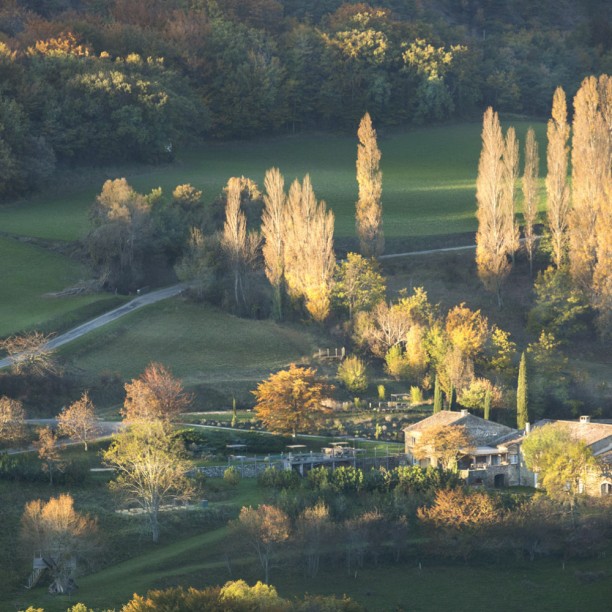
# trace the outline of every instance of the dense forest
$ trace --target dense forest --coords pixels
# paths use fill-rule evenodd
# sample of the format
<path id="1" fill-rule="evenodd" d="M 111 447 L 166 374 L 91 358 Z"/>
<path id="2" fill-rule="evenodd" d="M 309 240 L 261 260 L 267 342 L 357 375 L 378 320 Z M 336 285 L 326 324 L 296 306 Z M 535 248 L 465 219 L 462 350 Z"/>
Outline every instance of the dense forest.
<path id="1" fill-rule="evenodd" d="M 611 5 L 604 0 L 484 0 L 373 0 L 370 4 L 322 0 L 5 0 L 0 11 L 0 197 L 7 198 L 38 188 L 60 167 L 126 161 L 157 162 L 171 158 L 179 146 L 204 139 L 247 138 L 265 134 L 312 129 L 353 130 L 364 111 L 369 111 L 377 125 L 419 124 L 479 116 L 488 104 L 501 112 L 547 116 L 554 88 L 560 84 L 572 98 L 586 74 L 611 71 Z"/>

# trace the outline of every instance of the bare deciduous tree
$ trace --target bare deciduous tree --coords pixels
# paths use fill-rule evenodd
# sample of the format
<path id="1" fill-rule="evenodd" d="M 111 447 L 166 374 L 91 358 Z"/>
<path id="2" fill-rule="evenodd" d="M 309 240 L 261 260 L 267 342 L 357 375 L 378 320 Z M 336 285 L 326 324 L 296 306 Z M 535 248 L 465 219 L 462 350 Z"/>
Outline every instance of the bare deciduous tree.
<path id="1" fill-rule="evenodd" d="M 356 206 L 356 230 L 360 243 L 361 252 L 365 257 L 381 255 L 384 250 L 384 241 L 381 198 L 382 192 L 382 173 L 379 168 L 381 154 L 377 144 L 376 132 L 372 125 L 370 115 L 366 113 L 360 123 L 357 135 L 359 139 L 356 165 L 359 194 Z"/>
<path id="2" fill-rule="evenodd" d="M 22 374 L 26 373 L 40 376 L 57 372 L 57 365 L 53 356 L 53 350 L 48 347 L 48 342 L 54 336 L 51 334 L 47 335 L 37 331 L 24 334 L 12 336 L 1 341 L 0 348 L 5 350 L 11 362 L 12 370 L 17 374 Z"/>
<path id="3" fill-rule="evenodd" d="M 546 179 L 547 201 L 547 214 L 553 252 L 554 263 L 558 269 L 566 258 L 568 237 L 567 232 L 570 205 L 570 191 L 567 178 L 570 128 L 567 122 L 567 107 L 565 94 L 563 88 L 559 87 L 555 91 L 553 99 L 552 116 L 547 125 L 547 175 Z"/>
<path id="4" fill-rule="evenodd" d="M 81 398 L 62 411 L 57 417 L 59 433 L 81 441 L 84 445 L 84 450 L 88 451 L 88 441 L 95 436 L 99 429 L 95 414 L 94 406 L 89 397 L 86 391 Z"/>
<path id="5" fill-rule="evenodd" d="M 527 132 L 525 144 L 525 155 L 524 172 L 522 181 L 523 201 L 524 237 L 524 243 L 528 256 L 530 268 L 530 274 L 533 274 L 533 260 L 535 252 L 536 238 L 534 227 L 536 223 L 538 212 L 538 174 L 539 166 L 538 145 L 535 135 L 534 130 L 530 127 Z"/>

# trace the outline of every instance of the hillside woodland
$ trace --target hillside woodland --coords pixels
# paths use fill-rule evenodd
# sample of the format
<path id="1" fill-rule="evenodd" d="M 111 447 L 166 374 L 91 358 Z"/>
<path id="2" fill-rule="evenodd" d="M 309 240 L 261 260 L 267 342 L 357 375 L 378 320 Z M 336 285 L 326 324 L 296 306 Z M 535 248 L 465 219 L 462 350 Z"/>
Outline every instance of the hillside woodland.
<path id="1" fill-rule="evenodd" d="M 499 112 L 547 116 L 553 91 L 560 85 L 572 99 L 585 75 L 609 72 L 612 61 L 610 4 L 604 0 L 542 0 L 461 1 L 373 0 L 370 4 L 322 0 L 6 0 L 0 9 L 0 199 L 39 189 L 57 168 L 129 161 L 158 162 L 171 159 L 178 148 L 191 141 L 238 138 L 311 129 L 352 130 L 367 109 L 376 126 L 431 123 L 460 118 L 476 118 L 490 104 Z"/>

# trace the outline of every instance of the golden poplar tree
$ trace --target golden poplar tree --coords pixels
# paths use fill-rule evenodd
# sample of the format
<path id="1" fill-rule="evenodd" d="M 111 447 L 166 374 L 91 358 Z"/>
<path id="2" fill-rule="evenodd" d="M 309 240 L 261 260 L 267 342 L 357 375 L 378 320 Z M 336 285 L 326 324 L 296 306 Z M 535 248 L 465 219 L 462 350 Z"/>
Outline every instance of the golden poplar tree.
<path id="1" fill-rule="evenodd" d="M 547 125 L 547 175 L 546 180 L 547 202 L 547 214 L 553 252 L 553 259 L 557 269 L 561 266 L 566 256 L 568 240 L 568 219 L 570 207 L 570 192 L 567 177 L 570 127 L 567 122 L 567 110 L 566 97 L 563 89 L 558 86 L 553 97 L 552 116 Z"/>
<path id="2" fill-rule="evenodd" d="M 357 152 L 356 173 L 359 190 L 358 200 L 356 206 L 356 232 L 360 242 L 360 250 L 365 257 L 381 255 L 384 250 L 384 241 L 381 198 L 382 192 L 382 173 L 379 168 L 381 154 L 377 144 L 376 132 L 373 127 L 370 116 L 366 113 L 360 123 L 357 134 L 359 142 Z"/>
<path id="3" fill-rule="evenodd" d="M 513 219 L 509 220 L 508 205 L 509 180 L 506 175 L 511 164 L 512 148 L 512 137 L 508 139 L 511 147 L 506 147 L 497 113 L 490 107 L 485 111 L 483 119 L 482 146 L 476 183 L 477 217 L 479 223 L 476 238 L 476 261 L 479 275 L 486 288 L 496 294 L 499 306 L 502 307 L 501 287 L 511 268 L 510 258 L 516 245 L 516 228 Z"/>
<path id="4" fill-rule="evenodd" d="M 335 260 L 333 246 L 334 214 L 327 210 L 325 202 L 316 199 L 309 176 L 307 174 L 301 185 L 297 180 L 291 185 L 287 200 L 285 221 L 286 227 L 284 257 L 285 280 L 289 296 L 293 299 L 303 299 L 307 310 L 315 321 L 323 321 L 329 315 Z"/>
<path id="5" fill-rule="evenodd" d="M 612 290 L 610 278 L 612 274 L 610 236 L 612 177 L 612 78 L 602 74 L 599 78 L 589 77 L 584 80 L 574 100 L 574 130 L 572 156 L 573 209 L 569 217 L 570 239 L 570 269 L 573 279 L 591 298 L 593 306 L 598 310 L 598 320 L 602 334 L 608 333 L 612 317 L 610 310 L 612 302 Z"/>
<path id="6" fill-rule="evenodd" d="M 593 276 L 597 261 L 598 225 L 597 221 L 602 209 L 607 207 L 606 196 L 609 192 L 610 172 L 610 135 L 612 98 L 610 77 L 603 75 L 598 79 L 592 76 L 585 79 L 574 99 L 574 133 L 572 151 L 572 175 L 573 209 L 569 219 L 570 227 L 570 267 L 572 276 L 579 286 L 589 292 L 593 289 Z"/>
<path id="7" fill-rule="evenodd" d="M 234 277 L 234 296 L 236 307 L 240 310 L 247 307 L 246 301 L 246 273 L 256 260 L 260 240 L 257 232 L 247 232 L 247 222 L 245 213 L 241 210 L 241 196 L 245 183 L 244 178 L 231 177 L 228 182 L 226 190 L 226 218 L 221 239 L 221 244 L 228 258 Z"/>
<path id="8" fill-rule="evenodd" d="M 284 179 L 278 168 L 271 168 L 266 172 L 264 180 L 264 209 L 262 215 L 261 233 L 264 241 L 263 248 L 263 253 L 266 275 L 274 290 L 274 305 L 273 312 L 276 319 L 282 319 L 282 295 L 284 279 L 284 258 L 285 208 L 286 196 L 284 188 Z"/>
<path id="9" fill-rule="evenodd" d="M 520 248 L 520 235 L 515 213 L 516 187 L 519 171 L 519 146 L 514 127 L 509 127 L 507 131 L 504 144 L 503 163 L 503 204 L 504 230 L 512 258 L 514 258 L 514 253 Z"/>
<path id="10" fill-rule="evenodd" d="M 522 182 L 523 200 L 524 238 L 525 248 L 528 255 L 531 275 L 533 271 L 533 260 L 535 249 L 536 236 L 534 232 L 534 227 L 536 223 L 538 211 L 538 174 L 539 164 L 538 145 L 535 135 L 534 130 L 530 127 L 527 132 L 525 144 L 525 157 L 524 170 Z"/>

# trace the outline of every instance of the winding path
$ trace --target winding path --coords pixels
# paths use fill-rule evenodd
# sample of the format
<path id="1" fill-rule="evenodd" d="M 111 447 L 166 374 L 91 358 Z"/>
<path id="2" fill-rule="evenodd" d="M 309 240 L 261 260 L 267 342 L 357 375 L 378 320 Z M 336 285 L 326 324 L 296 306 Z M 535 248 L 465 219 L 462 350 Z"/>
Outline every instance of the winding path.
<path id="1" fill-rule="evenodd" d="M 55 349 L 66 344 L 119 318 L 143 307 L 180 294 L 188 287 L 188 283 L 181 283 L 172 286 L 157 290 L 151 292 L 137 297 L 125 304 L 76 327 L 54 338 L 47 343 L 46 348 L 51 349 Z M 11 362 L 11 358 L 5 358 L 0 361 L 0 369 L 10 366 Z"/>
<path id="2" fill-rule="evenodd" d="M 46 346 L 49 349 L 55 349 L 66 344 L 127 314 L 143 307 L 180 294 L 188 287 L 189 283 L 181 283 L 139 296 L 129 302 L 94 319 L 78 326 L 50 340 Z M 379 256 L 379 259 L 384 260 L 403 257 L 427 255 L 431 254 L 475 250 L 475 245 L 451 247 L 406 252 Z M 0 369 L 10 366 L 11 362 L 10 358 L 0 359 Z"/>

